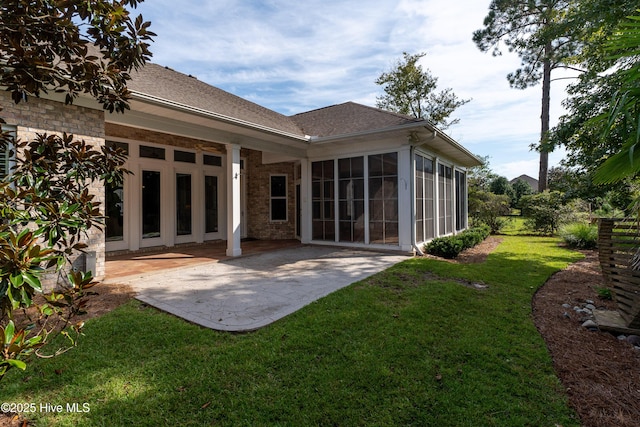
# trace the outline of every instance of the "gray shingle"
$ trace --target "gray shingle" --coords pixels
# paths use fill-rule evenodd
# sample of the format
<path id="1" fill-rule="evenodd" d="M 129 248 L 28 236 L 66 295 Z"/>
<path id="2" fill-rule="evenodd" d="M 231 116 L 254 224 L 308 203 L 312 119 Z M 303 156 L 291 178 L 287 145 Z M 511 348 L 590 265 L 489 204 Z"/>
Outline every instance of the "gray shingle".
<path id="1" fill-rule="evenodd" d="M 132 79 L 127 85 L 130 90 L 226 116 L 284 132 L 301 136 L 305 135 L 291 118 L 246 100 L 203 82 L 194 77 L 186 75 L 156 64 L 148 63 L 144 67 L 131 73 Z"/>
<path id="2" fill-rule="evenodd" d="M 290 116 L 302 129 L 305 134 L 317 137 L 323 137 L 343 135 L 379 129 L 383 129 L 404 124 L 421 122 L 421 120 L 352 102 L 348 102 Z"/>

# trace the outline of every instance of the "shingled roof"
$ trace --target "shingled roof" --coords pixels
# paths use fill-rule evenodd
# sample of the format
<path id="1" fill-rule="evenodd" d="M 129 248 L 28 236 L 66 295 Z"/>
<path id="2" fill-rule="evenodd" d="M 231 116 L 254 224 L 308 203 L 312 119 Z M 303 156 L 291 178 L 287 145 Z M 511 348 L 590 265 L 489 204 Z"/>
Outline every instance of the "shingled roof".
<path id="1" fill-rule="evenodd" d="M 194 77 L 183 74 L 166 67 L 151 63 L 147 63 L 144 67 L 131 73 L 132 79 L 127 86 L 131 91 L 215 113 L 234 119 L 240 120 L 294 135 L 305 136 L 303 132 L 291 118 L 249 101 L 203 82 Z"/>
<path id="2" fill-rule="evenodd" d="M 315 137 L 327 137 L 341 135 L 347 135 L 361 132 L 387 128 L 412 123 L 422 122 L 422 120 L 351 102 L 340 104 L 290 116 L 305 134 Z"/>

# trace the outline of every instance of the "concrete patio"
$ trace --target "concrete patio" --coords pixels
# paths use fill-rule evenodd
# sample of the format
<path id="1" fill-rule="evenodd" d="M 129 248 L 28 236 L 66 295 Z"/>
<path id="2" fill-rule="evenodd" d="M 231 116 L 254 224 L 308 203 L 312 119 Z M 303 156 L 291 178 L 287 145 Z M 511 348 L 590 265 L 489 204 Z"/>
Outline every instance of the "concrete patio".
<path id="1" fill-rule="evenodd" d="M 299 246 L 285 249 L 274 250 L 233 258 L 197 262 L 190 265 L 187 261 L 179 267 L 146 271 L 129 270 L 134 274 L 110 277 L 108 268 L 106 282 L 127 284 L 133 287 L 139 300 L 192 322 L 212 329 L 238 332 L 258 329 L 298 310 L 308 304 L 341 288 L 372 275 L 408 258 L 406 255 L 319 246 Z"/>

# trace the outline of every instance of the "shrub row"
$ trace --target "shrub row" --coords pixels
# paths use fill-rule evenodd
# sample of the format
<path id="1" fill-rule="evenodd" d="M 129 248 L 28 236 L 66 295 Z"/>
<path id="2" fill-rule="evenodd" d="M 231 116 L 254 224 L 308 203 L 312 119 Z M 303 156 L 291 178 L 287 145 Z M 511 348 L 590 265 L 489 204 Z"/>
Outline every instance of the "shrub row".
<path id="1" fill-rule="evenodd" d="M 437 238 L 425 245 L 425 251 L 430 254 L 446 258 L 455 258 L 464 250 L 475 246 L 480 243 L 488 237 L 490 233 L 490 228 L 485 225 L 468 229 L 457 235 Z"/>

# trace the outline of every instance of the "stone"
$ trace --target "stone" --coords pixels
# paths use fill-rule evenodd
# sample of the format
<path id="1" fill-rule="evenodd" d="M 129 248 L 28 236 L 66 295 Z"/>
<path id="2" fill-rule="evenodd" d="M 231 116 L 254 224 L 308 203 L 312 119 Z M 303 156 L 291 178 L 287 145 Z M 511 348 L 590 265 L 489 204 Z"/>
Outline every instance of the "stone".
<path id="1" fill-rule="evenodd" d="M 571 317 L 568 312 L 565 311 L 563 314 L 563 315 L 565 318 L 569 318 L 570 319 Z"/>
<path id="2" fill-rule="evenodd" d="M 591 303 L 588 304 L 584 307 L 590 310 L 594 310 L 597 308 Z"/>
<path id="3" fill-rule="evenodd" d="M 618 340 L 622 341 L 626 341 L 627 337 L 624 335 L 620 335 L 616 338 L 618 338 Z"/>
<path id="4" fill-rule="evenodd" d="M 598 329 L 598 325 L 592 320 L 587 320 L 581 325 L 584 327 L 590 330 L 596 330 Z"/>
<path id="5" fill-rule="evenodd" d="M 563 306 L 561 307 L 566 308 L 570 308 L 571 306 L 571 305 L 566 303 L 561 305 Z"/>
<path id="6" fill-rule="evenodd" d="M 591 305 L 595 304 L 593 300 L 586 300 L 587 305 L 588 304 L 593 304 Z"/>
<path id="7" fill-rule="evenodd" d="M 629 335 L 626 339 L 628 343 L 632 345 L 637 347 L 640 346 L 640 336 L 636 335 Z"/>

